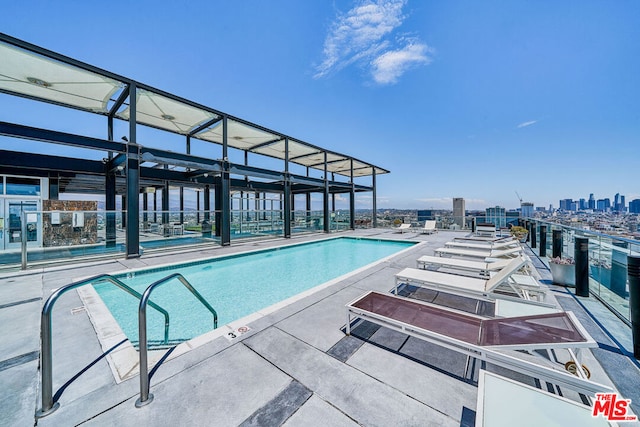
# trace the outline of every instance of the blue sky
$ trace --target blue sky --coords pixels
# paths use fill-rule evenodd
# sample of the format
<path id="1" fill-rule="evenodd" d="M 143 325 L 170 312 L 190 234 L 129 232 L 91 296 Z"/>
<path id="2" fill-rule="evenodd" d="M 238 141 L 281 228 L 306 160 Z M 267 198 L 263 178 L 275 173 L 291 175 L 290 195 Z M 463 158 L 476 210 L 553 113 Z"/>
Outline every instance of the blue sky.
<path id="1" fill-rule="evenodd" d="M 514 208 L 519 204 L 515 191 L 537 206 L 557 206 L 560 198 L 612 197 L 619 192 L 629 199 L 640 198 L 637 175 L 640 157 L 640 2 L 634 1 L 352 1 L 249 0 L 172 2 L 122 1 L 98 2 L 30 2 L 28 7 L 15 1 L 4 5 L 0 21 L 0 31 L 13 36 L 246 119 L 306 141 L 368 161 L 392 172 L 378 177 L 378 208 L 451 208 L 453 196 L 466 198 L 468 210 L 497 205 Z M 107 125 L 100 119 L 69 113 L 0 94 L 0 119 L 105 137 Z M 26 149 L 32 144 L 1 139 L 2 147 Z M 358 197 L 358 206 L 370 206 L 370 198 Z M 63 154 L 64 147 L 47 146 Z M 151 141 L 139 140 L 142 145 L 154 145 Z M 214 158 L 219 148 L 211 148 Z"/>

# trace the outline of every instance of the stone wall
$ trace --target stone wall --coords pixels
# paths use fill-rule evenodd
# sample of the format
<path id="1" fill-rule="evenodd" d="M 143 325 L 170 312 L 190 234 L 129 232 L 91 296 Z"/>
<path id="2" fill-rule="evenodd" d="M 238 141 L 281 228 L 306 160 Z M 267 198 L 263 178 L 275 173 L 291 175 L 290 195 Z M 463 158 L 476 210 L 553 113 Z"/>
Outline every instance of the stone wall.
<path id="1" fill-rule="evenodd" d="M 93 201 L 77 201 L 43 200 L 43 240 L 43 247 L 68 246 L 90 244 L 98 243 L 98 235 L 97 206 L 97 202 Z M 50 213 L 45 211 L 54 211 Z"/>

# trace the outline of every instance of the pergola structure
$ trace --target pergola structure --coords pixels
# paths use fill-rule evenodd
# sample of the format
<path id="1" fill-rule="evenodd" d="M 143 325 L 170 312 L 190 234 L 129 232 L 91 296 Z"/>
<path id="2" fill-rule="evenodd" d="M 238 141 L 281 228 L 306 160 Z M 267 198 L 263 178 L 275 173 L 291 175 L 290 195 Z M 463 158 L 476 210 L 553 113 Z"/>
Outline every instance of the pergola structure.
<path id="1" fill-rule="evenodd" d="M 163 188 L 163 210 L 168 210 L 169 183 L 180 187 L 181 205 L 184 187 L 205 187 L 204 210 L 210 211 L 209 189 L 215 189 L 216 232 L 222 245 L 230 244 L 231 190 L 283 194 L 284 237 L 291 237 L 291 208 L 294 194 L 306 194 L 309 211 L 311 193 L 323 193 L 324 231 L 329 233 L 329 198 L 332 193 L 350 193 L 350 228 L 354 228 L 355 192 L 373 191 L 373 226 L 376 227 L 376 176 L 389 171 L 347 155 L 325 149 L 189 100 L 0 33 L 0 92 L 105 116 L 107 120 L 107 139 L 101 139 L 0 121 L 0 135 L 97 150 L 105 154 L 103 161 L 4 150 L 0 150 L 0 166 L 5 173 L 28 173 L 33 176 L 49 177 L 51 199 L 63 191 L 86 192 L 104 192 L 106 212 L 116 211 L 116 194 L 124 195 L 126 202 L 126 257 L 139 256 L 139 195 L 144 187 Z M 138 144 L 137 129 L 138 124 L 183 136 L 185 142 L 183 147 L 169 151 Z M 217 159 L 191 155 L 191 144 L 194 139 L 220 145 L 222 151 Z M 281 171 L 248 165 L 249 152 L 284 161 Z M 114 119 L 128 122 L 128 136 L 125 141 L 114 141 Z M 108 214 L 106 223 L 107 241 L 115 240 L 115 216 Z M 244 151 L 244 164 L 229 162 L 229 148 Z M 305 175 L 290 173 L 291 164 L 303 166 L 307 171 Z M 354 178 L 371 176 L 371 186 L 355 184 Z M 322 178 L 309 177 L 310 168 L 322 171 Z M 348 178 L 347 182 L 334 180 L 336 175 Z"/>

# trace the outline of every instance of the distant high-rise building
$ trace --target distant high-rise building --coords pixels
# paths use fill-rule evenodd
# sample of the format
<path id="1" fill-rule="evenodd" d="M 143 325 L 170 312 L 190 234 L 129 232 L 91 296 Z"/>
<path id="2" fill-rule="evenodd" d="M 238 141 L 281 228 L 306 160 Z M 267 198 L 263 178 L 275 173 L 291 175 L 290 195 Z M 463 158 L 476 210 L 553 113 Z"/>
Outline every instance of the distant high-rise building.
<path id="1" fill-rule="evenodd" d="M 506 211 L 505 213 L 506 219 L 505 217 L 506 225 L 507 227 L 511 226 L 518 225 L 518 221 L 520 217 L 520 211 L 516 210 L 509 210 L 511 211 Z"/>
<path id="2" fill-rule="evenodd" d="M 461 228 L 465 228 L 465 213 L 466 215 L 465 206 L 465 202 L 464 198 L 453 198 L 453 209 L 454 223 L 458 224 Z"/>
<path id="3" fill-rule="evenodd" d="M 624 213 L 625 211 L 626 213 L 626 209 L 625 196 L 623 195 L 621 195 L 620 200 L 620 209 L 619 211 Z"/>
<path id="4" fill-rule="evenodd" d="M 594 194 L 592 193 L 591 192 L 588 202 L 588 209 L 595 210 L 596 208 L 596 203 L 594 198 Z"/>
<path id="5" fill-rule="evenodd" d="M 605 201 L 604 199 L 598 199 L 597 202 L 596 207 L 597 211 L 605 211 L 606 208 Z"/>
<path id="6" fill-rule="evenodd" d="M 632 213 L 640 213 L 640 199 L 633 199 L 629 204 L 629 212 Z"/>
<path id="7" fill-rule="evenodd" d="M 521 205 L 521 217 L 525 218 L 529 218 L 533 217 L 534 213 L 534 204 L 530 202 L 522 202 Z"/>
<path id="8" fill-rule="evenodd" d="M 506 227 L 506 212 L 505 208 L 498 206 L 486 208 L 486 221 L 493 224 L 497 227 Z"/>
<path id="9" fill-rule="evenodd" d="M 559 201 L 559 209 L 562 210 L 568 210 L 566 211 L 572 210 L 572 204 L 574 203 L 572 199 L 563 199 Z"/>
<path id="10" fill-rule="evenodd" d="M 616 193 L 614 197 L 613 211 L 618 212 L 620 207 L 619 202 L 620 202 L 619 197 L 620 199 L 620 194 L 618 193 Z"/>
<path id="11" fill-rule="evenodd" d="M 605 210 L 607 211 L 611 209 L 611 202 L 609 198 L 605 198 L 604 200 Z"/>
<path id="12" fill-rule="evenodd" d="M 587 204 L 585 199 L 584 198 L 580 198 L 579 200 L 579 204 L 578 209 L 581 210 L 586 210 L 587 208 Z"/>
<path id="13" fill-rule="evenodd" d="M 432 220 L 436 219 L 435 214 L 433 210 L 418 210 L 417 213 L 417 221 L 419 222 L 427 220 Z"/>

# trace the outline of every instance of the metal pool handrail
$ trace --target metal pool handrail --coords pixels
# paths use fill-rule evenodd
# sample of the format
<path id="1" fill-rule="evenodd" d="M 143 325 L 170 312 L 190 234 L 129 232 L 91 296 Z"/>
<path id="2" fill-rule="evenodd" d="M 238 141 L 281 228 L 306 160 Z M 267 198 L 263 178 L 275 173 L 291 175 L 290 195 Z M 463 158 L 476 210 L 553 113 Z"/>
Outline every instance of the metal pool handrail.
<path id="1" fill-rule="evenodd" d="M 153 401 L 153 394 L 149 393 L 150 383 L 150 376 L 154 373 L 156 368 L 149 375 L 148 368 L 147 333 L 146 306 L 152 292 L 156 288 L 174 279 L 178 279 L 213 315 L 214 329 L 217 328 L 217 324 L 218 318 L 217 313 L 198 291 L 179 273 L 174 273 L 149 285 L 143 294 L 139 306 L 139 355 L 140 377 L 140 397 L 136 400 L 135 405 L 138 408 L 145 406 Z M 157 363 L 162 363 L 163 359 Z"/>
<path id="2" fill-rule="evenodd" d="M 110 282 L 123 290 L 141 300 L 142 295 L 121 281 L 110 275 L 106 274 L 101 274 L 81 281 L 64 286 L 56 290 L 44 303 L 41 315 L 41 337 L 42 343 L 41 366 L 42 388 L 42 408 L 36 412 L 36 417 L 41 418 L 46 416 L 58 409 L 59 405 L 57 401 L 57 397 L 55 403 L 52 388 L 52 332 L 51 313 L 56 302 L 60 296 L 68 291 L 85 285 L 93 282 L 104 281 Z M 164 315 L 165 319 L 165 342 L 168 342 L 169 316 L 168 312 L 153 302 L 149 301 L 149 305 Z"/>

